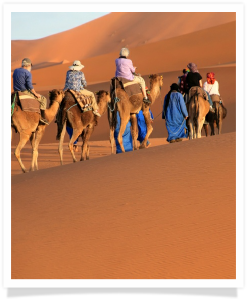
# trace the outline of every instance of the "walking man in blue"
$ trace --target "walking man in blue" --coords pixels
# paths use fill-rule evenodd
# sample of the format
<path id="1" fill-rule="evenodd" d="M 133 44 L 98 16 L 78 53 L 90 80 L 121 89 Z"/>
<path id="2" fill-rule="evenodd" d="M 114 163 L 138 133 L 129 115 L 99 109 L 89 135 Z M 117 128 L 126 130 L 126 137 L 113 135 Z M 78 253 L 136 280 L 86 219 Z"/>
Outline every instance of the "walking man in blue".
<path id="1" fill-rule="evenodd" d="M 171 143 L 178 141 L 182 141 L 182 138 L 188 138 L 188 130 L 186 126 L 186 119 L 188 118 L 188 114 L 184 100 L 182 95 L 179 91 L 179 87 L 175 82 L 170 86 L 170 90 L 165 97 L 162 115 L 162 119 L 166 119 L 166 125 L 168 133 L 167 141 Z"/>

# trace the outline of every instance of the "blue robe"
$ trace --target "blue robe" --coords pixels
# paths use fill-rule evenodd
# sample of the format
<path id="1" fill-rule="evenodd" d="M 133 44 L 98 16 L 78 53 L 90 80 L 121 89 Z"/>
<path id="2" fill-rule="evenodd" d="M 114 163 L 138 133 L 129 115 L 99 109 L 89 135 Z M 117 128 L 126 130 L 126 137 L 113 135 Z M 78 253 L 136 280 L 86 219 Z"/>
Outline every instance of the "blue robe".
<path id="1" fill-rule="evenodd" d="M 137 119 L 138 129 L 138 136 L 137 140 L 141 143 L 142 143 L 147 133 L 147 129 L 145 120 L 142 110 L 140 110 L 140 112 L 136 115 Z M 149 110 L 151 118 L 152 119 L 154 119 L 153 115 L 150 109 Z M 147 141 L 147 145 L 151 142 Z"/>
<path id="2" fill-rule="evenodd" d="M 66 125 L 66 130 L 70 137 L 70 140 L 73 134 L 73 128 L 67 127 Z M 78 141 L 78 137 L 77 139 L 74 143 L 74 145 L 76 145 Z"/>
<path id="3" fill-rule="evenodd" d="M 167 95 L 165 96 L 163 108 L 162 118 L 166 120 L 166 125 L 168 133 L 168 137 L 167 140 L 168 142 L 175 139 L 180 138 L 187 138 L 188 136 L 188 130 L 187 130 L 185 117 L 189 115 L 188 114 L 184 100 L 182 94 L 179 92 L 172 92 L 170 96 L 170 100 L 166 112 L 164 110 L 167 99 Z M 186 134 L 185 132 L 186 129 Z"/>
<path id="4" fill-rule="evenodd" d="M 131 126 L 131 122 L 129 121 L 126 126 L 125 132 L 124 133 L 122 137 L 123 139 L 123 145 L 126 152 L 131 151 L 133 151 L 133 145 L 131 132 L 130 128 Z M 117 123 L 116 128 L 114 132 L 114 136 L 116 144 L 116 153 L 122 153 L 122 151 L 119 143 L 117 139 L 119 133 L 121 121 L 118 110 L 117 113 Z"/>

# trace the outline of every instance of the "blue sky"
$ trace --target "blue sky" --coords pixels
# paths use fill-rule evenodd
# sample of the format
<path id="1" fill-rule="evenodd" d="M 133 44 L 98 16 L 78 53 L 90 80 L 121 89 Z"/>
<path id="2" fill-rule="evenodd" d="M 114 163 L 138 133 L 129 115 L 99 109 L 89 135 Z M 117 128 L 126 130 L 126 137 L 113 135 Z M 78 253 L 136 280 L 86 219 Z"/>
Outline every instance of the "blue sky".
<path id="1" fill-rule="evenodd" d="M 11 12 L 11 39 L 14 40 L 26 39 L 24 40 L 38 39 L 73 28 L 93 20 L 109 13 L 104 12 L 80 12 L 76 13 L 52 12 L 26 12 Z"/>

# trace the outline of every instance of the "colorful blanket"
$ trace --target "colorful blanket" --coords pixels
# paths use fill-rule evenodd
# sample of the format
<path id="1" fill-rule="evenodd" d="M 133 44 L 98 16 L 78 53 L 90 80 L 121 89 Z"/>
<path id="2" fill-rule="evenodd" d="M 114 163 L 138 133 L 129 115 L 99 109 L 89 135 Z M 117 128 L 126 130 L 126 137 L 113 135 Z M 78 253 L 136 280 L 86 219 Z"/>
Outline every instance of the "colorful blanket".
<path id="1" fill-rule="evenodd" d="M 37 99 L 20 91 L 18 91 L 18 97 L 20 102 L 21 108 L 23 111 L 34 112 L 41 114 L 40 113 L 40 104 Z"/>

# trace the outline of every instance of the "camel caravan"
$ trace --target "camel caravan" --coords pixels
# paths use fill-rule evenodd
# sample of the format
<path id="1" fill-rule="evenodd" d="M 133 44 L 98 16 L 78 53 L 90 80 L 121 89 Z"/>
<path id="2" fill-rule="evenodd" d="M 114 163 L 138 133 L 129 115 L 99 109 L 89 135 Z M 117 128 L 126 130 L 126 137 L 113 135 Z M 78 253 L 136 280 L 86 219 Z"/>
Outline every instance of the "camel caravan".
<path id="1" fill-rule="evenodd" d="M 30 171 L 38 170 L 38 146 L 48 126 L 54 119 L 57 125 L 57 134 L 56 139 L 60 141 L 58 149 L 61 165 L 63 165 L 63 146 L 66 130 L 71 138 L 68 146 L 72 156 L 73 162 L 77 161 L 74 153 L 78 150 L 77 142 L 79 137 L 82 137 L 81 161 L 89 160 L 89 140 L 102 115 L 107 112 L 110 130 L 110 136 L 111 152 L 114 153 L 114 148 L 116 144 L 116 153 L 123 153 L 128 151 L 147 148 L 150 144 L 148 139 L 153 130 L 152 124 L 153 116 L 150 108 L 161 95 L 161 89 L 163 85 L 163 75 L 155 74 L 149 75 L 150 89 L 147 88 L 144 79 L 136 72 L 136 68 L 128 57 L 130 51 L 126 48 L 122 48 L 119 57 L 115 60 L 116 68 L 115 76 L 110 80 L 110 92 L 103 90 L 94 93 L 86 89 L 87 83 L 82 68 L 84 68 L 80 61 L 76 60 L 67 72 L 64 90 L 55 89 L 49 92 L 49 108 L 46 107 L 47 99 L 35 91 L 33 86 L 31 73 L 32 63 L 29 58 L 23 58 L 21 67 L 15 70 L 13 74 L 13 87 L 14 91 L 11 95 L 11 127 L 20 134 L 20 140 L 15 150 L 15 155 L 23 172 L 28 172 L 22 161 L 20 153 L 29 139 L 32 147 L 32 159 Z M 168 133 L 167 141 L 171 143 L 180 141 L 184 138 L 201 138 L 201 131 L 204 126 L 206 136 L 208 136 L 208 125 L 211 129 L 211 135 L 216 135 L 216 126 L 220 135 L 222 128 L 222 122 L 227 113 L 219 93 L 219 85 L 212 72 L 207 74 L 207 80 L 202 87 L 202 78 L 194 63 L 190 63 L 179 78 L 178 84 L 174 83 L 170 86 L 170 90 L 165 97 L 161 118 L 165 119 Z"/>

